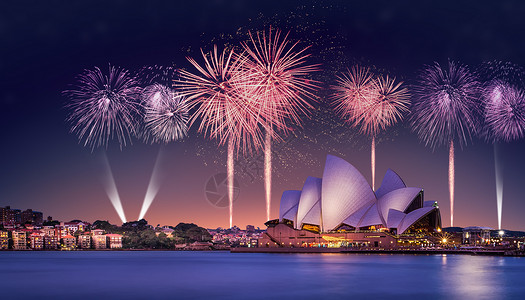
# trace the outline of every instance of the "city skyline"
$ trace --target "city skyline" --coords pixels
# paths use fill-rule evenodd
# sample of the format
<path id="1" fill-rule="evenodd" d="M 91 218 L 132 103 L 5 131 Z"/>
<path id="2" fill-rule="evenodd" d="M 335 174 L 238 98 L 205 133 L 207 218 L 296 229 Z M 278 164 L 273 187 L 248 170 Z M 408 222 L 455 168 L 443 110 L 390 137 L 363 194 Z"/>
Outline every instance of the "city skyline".
<path id="1" fill-rule="evenodd" d="M 525 50 L 525 44 L 516 37 L 525 26 L 516 9 L 509 5 L 463 3 L 453 9 L 444 4 L 391 4 L 387 5 L 310 1 L 303 5 L 298 2 L 252 6 L 241 3 L 226 3 L 218 1 L 201 10 L 196 4 L 157 4 L 144 11 L 139 4 L 111 4 L 106 13 L 77 3 L 55 8 L 33 6 L 26 11 L 14 4 L 6 10 L 14 13 L 0 22 L 7 47 L 0 52 L 9 59 L 1 65 L 0 118 L 2 140 L 6 141 L 0 162 L 4 166 L 1 178 L 0 207 L 6 206 L 35 209 L 59 219 L 106 220 L 118 225 L 119 218 L 106 195 L 101 179 L 103 153 L 107 155 L 127 220 L 132 221 L 138 217 L 159 150 L 163 151 L 163 183 L 144 218 L 151 224 L 194 223 L 207 228 L 228 227 L 228 208 L 206 196 L 208 182 L 214 175 L 226 173 L 226 147 L 206 139 L 192 127 L 184 141 L 160 145 L 148 145 L 135 138 L 132 145 L 121 149 L 117 143 L 111 142 L 107 150 L 91 150 L 81 146 L 66 124 L 66 100 L 61 93 L 75 82 L 76 75 L 95 66 L 105 68 L 108 63 L 135 71 L 146 65 L 165 65 L 191 69 L 184 56 L 198 56 L 200 49 L 210 51 L 214 43 L 223 43 L 240 28 L 263 30 L 265 25 L 278 25 L 295 39 L 312 44 L 313 61 L 321 63 L 323 71 L 318 78 L 323 85 L 314 113 L 283 142 L 274 144 L 271 219 L 278 218 L 279 201 L 284 190 L 299 190 L 308 176 L 321 177 L 326 155 L 337 155 L 355 166 L 371 185 L 370 140 L 330 111 L 328 94 L 335 81 L 334 75 L 357 62 L 363 62 L 411 84 L 423 66 L 452 59 L 467 64 L 473 69 L 490 60 L 510 61 L 524 67 L 525 59 L 519 55 Z M 425 189 L 425 200 L 439 201 L 444 228 L 449 226 L 448 147 L 427 148 L 411 130 L 406 119 L 376 137 L 376 184 L 389 168 L 398 173 L 408 185 Z M 477 225 L 498 228 L 493 145 L 476 136 L 467 145 L 455 151 L 456 182 L 455 191 L 454 226 L 463 227 Z M 233 224 L 242 227 L 248 224 L 263 228 L 266 218 L 263 161 L 260 153 L 253 157 L 237 158 L 236 176 L 239 186 L 233 209 Z M 502 229 L 525 230 L 525 224 L 520 213 L 525 207 L 520 186 L 523 178 L 525 142 L 500 143 L 504 177 Z M 145 20 L 140 26 L 134 25 L 135 18 Z M 122 9 L 125 13 L 111 15 L 112 10 Z M 323 45 L 323 39 L 333 43 L 334 47 Z M 439 22 L 445 15 L 448 19 L 447 25 Z M 483 22 L 483 18 L 499 22 Z"/>

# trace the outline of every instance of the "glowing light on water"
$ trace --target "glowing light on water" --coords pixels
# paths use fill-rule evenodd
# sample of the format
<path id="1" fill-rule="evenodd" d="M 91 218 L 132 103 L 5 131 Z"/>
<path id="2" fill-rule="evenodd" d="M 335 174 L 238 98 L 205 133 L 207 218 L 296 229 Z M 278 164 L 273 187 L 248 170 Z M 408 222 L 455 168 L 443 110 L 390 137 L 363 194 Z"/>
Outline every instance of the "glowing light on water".
<path id="1" fill-rule="evenodd" d="M 162 147 L 158 153 L 147 190 L 139 216 L 138 220 L 144 219 L 145 215 L 156 196 L 159 190 L 161 185 L 161 181 L 163 177 L 161 167 L 162 169 L 163 152 Z"/>
<path id="2" fill-rule="evenodd" d="M 102 174 L 102 182 L 107 195 L 111 202 L 118 215 L 123 223 L 127 223 L 126 218 L 117 189 L 112 172 L 107 156 L 105 152 L 103 152 L 102 157 L 102 163 L 104 168 L 104 172 Z"/>

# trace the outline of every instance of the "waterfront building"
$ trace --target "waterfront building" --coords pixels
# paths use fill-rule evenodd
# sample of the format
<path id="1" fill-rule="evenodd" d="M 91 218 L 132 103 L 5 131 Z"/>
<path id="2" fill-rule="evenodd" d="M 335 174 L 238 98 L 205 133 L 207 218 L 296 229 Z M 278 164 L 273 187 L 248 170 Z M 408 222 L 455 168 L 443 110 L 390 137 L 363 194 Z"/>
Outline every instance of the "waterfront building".
<path id="1" fill-rule="evenodd" d="M 9 232 L 7 231 L 0 231 L 0 250 L 7 250 L 9 247 Z"/>
<path id="2" fill-rule="evenodd" d="M 390 169 L 386 173 L 380 186 L 375 192 L 360 172 L 352 165 L 340 158 L 328 154 L 322 178 L 307 177 L 302 190 L 290 190 L 283 193 L 280 204 L 279 218 L 267 222 L 268 229 L 259 240 L 259 247 L 302 247 L 315 245 L 330 247 L 365 247 L 396 248 L 399 235 L 422 235 L 436 233 L 441 227 L 440 211 L 436 201 L 424 201 L 424 192 L 422 188 L 414 187 L 407 187 L 399 175 Z"/>
<path id="3" fill-rule="evenodd" d="M 62 236 L 61 243 L 61 249 L 67 250 L 71 250 L 76 248 L 76 239 L 74 236 L 68 235 L 64 235 L 66 236 Z"/>
<path id="4" fill-rule="evenodd" d="M 44 237 L 41 231 L 36 231 L 32 233 L 31 232 L 30 239 L 31 249 L 36 250 L 43 250 L 44 248 Z"/>
<path id="5" fill-rule="evenodd" d="M 77 232 L 78 231 L 83 232 L 87 230 L 87 226 L 89 225 L 83 222 L 65 222 L 64 225 L 65 230 L 70 234 L 73 234 Z"/>
<path id="6" fill-rule="evenodd" d="M 98 249 L 106 249 L 107 247 L 107 239 L 106 235 L 102 234 L 93 234 L 91 238 L 93 248 Z"/>
<path id="7" fill-rule="evenodd" d="M 83 249 L 87 249 L 91 248 L 91 236 L 88 234 L 82 234 L 84 235 L 79 235 L 77 238 L 77 244 L 78 248 Z"/>
<path id="8" fill-rule="evenodd" d="M 122 248 L 122 235 L 118 234 L 106 234 L 107 240 L 108 245 L 109 243 L 109 248 L 112 249 L 118 249 Z"/>
<path id="9" fill-rule="evenodd" d="M 462 242 L 463 244 L 474 245 L 486 245 L 490 243 L 490 233 L 493 229 L 488 227 L 484 227 L 472 226 L 471 227 L 467 227 L 463 228 L 462 238 Z"/>
<path id="10" fill-rule="evenodd" d="M 56 232 L 55 227 L 51 226 L 43 226 L 43 228 L 39 230 L 45 235 L 43 236 L 54 236 L 57 234 L 55 234 Z"/>
<path id="11" fill-rule="evenodd" d="M 44 235 L 44 249 L 49 250 L 53 250 L 58 248 L 59 241 L 57 236 L 51 235 Z"/>
<path id="12" fill-rule="evenodd" d="M 13 232 L 12 230 L 13 249 L 16 250 L 26 250 L 27 248 L 27 232 L 22 230 L 14 230 Z"/>

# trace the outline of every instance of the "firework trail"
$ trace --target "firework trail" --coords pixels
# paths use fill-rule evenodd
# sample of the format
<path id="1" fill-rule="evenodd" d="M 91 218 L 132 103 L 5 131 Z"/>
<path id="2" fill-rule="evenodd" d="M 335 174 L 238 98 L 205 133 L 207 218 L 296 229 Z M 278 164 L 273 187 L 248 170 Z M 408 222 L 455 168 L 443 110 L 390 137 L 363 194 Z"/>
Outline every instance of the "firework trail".
<path id="1" fill-rule="evenodd" d="M 402 82 L 395 83 L 395 79 L 387 76 L 374 77 L 368 68 L 354 66 L 352 69 L 338 78 L 333 97 L 335 110 L 339 114 L 349 123 L 355 127 L 359 126 L 361 132 L 372 137 L 371 150 L 372 187 L 375 191 L 375 137 L 381 131 L 394 124 L 403 117 L 403 113 L 408 112 L 409 101 L 410 97 L 407 89 L 401 87 Z"/>
<path id="2" fill-rule="evenodd" d="M 465 66 L 449 61 L 447 67 L 443 67 L 437 63 L 426 67 L 421 73 L 418 81 L 413 89 L 413 96 L 414 100 L 412 122 L 413 129 L 425 144 L 433 148 L 442 145 L 449 145 L 449 183 L 451 218 L 451 226 L 453 226 L 454 190 L 454 140 L 457 139 L 462 147 L 470 139 L 472 134 L 476 132 L 476 125 L 475 114 L 479 109 L 477 102 L 480 90 L 480 84 L 476 76 Z"/>
<path id="3" fill-rule="evenodd" d="M 271 156 L 272 137 L 276 137 L 276 130 L 286 134 L 289 130 L 286 121 L 291 121 L 296 124 L 301 125 L 300 114 L 308 115 L 308 110 L 312 108 L 308 101 L 316 98 L 312 92 L 318 88 L 315 82 L 307 78 L 311 73 L 318 70 L 318 65 L 307 65 L 306 61 L 309 56 L 306 52 L 309 47 L 297 50 L 297 43 L 289 43 L 287 34 L 281 39 L 281 31 L 270 29 L 267 35 L 264 31 L 253 34 L 249 33 L 250 41 L 242 44 L 249 58 L 244 65 L 243 72 L 250 74 L 251 78 L 251 90 L 250 95 L 255 101 L 255 105 L 260 114 L 259 122 L 263 124 L 266 134 L 264 146 L 265 153 L 264 158 L 265 165 L 264 170 L 265 177 L 264 182 L 265 187 L 267 220 L 270 219 L 272 171 Z"/>
<path id="4" fill-rule="evenodd" d="M 484 106 L 485 126 L 485 130 L 484 134 L 486 138 L 494 143 L 495 174 L 496 180 L 496 191 L 498 222 L 498 229 L 501 229 L 502 217 L 503 185 L 503 163 L 500 157 L 499 142 L 508 142 L 523 138 L 525 133 L 525 93 L 517 86 L 522 86 L 523 82 L 523 70 L 519 67 L 510 63 L 494 62 L 484 63 L 481 74 L 486 75 L 487 81 L 484 86 L 483 91 L 482 98 Z"/>
<path id="5" fill-rule="evenodd" d="M 109 66 L 109 75 L 105 75 L 97 66 L 94 70 L 87 70 L 78 77 L 79 84 L 73 89 L 64 92 L 71 101 L 65 106 L 70 110 L 67 120 L 71 125 L 71 132 L 77 134 L 80 141 L 93 150 L 98 147 L 102 146 L 106 147 L 110 139 L 117 138 L 121 148 L 131 141 L 131 136 L 137 133 L 136 123 L 140 116 L 140 105 L 137 100 L 140 93 L 140 88 L 136 79 L 125 69 Z"/>
<path id="6" fill-rule="evenodd" d="M 228 143 L 228 160 L 227 164 L 229 185 L 228 192 L 230 199 L 230 227 L 233 227 L 233 177 L 234 173 L 233 162 L 235 151 L 250 152 L 262 148 L 263 138 L 262 130 L 259 125 L 260 113 L 254 106 L 252 76 L 246 72 L 241 71 L 247 59 L 244 55 L 225 50 L 220 54 L 215 46 L 213 51 L 207 54 L 201 51 L 204 61 L 204 66 L 199 65 L 193 58 L 187 58 L 199 73 L 195 74 L 184 70 L 180 70 L 180 79 L 175 81 L 175 86 L 180 89 L 180 95 L 187 98 L 190 109 L 196 109 L 190 120 L 190 125 L 200 118 L 199 132 L 204 132 L 205 136 L 218 139 L 220 145 Z"/>

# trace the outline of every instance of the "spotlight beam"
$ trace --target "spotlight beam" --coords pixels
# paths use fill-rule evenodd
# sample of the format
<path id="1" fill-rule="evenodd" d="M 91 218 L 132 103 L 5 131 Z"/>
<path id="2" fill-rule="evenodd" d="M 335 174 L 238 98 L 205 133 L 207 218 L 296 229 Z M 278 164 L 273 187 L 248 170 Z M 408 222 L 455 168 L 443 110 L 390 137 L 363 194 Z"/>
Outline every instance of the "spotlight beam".
<path id="1" fill-rule="evenodd" d="M 104 166 L 104 171 L 102 174 L 102 183 L 107 195 L 111 202 L 118 215 L 123 223 L 127 223 L 126 218 L 117 189 L 112 172 L 105 150 L 102 155 L 102 162 Z"/>
<path id="2" fill-rule="evenodd" d="M 162 166 L 161 162 L 163 159 L 163 149 L 162 146 L 159 150 L 155 164 L 152 173 L 148 187 L 145 196 L 138 220 L 143 219 L 149 208 L 156 196 L 159 190 L 161 185 L 161 181 L 163 177 L 161 172 Z"/>

